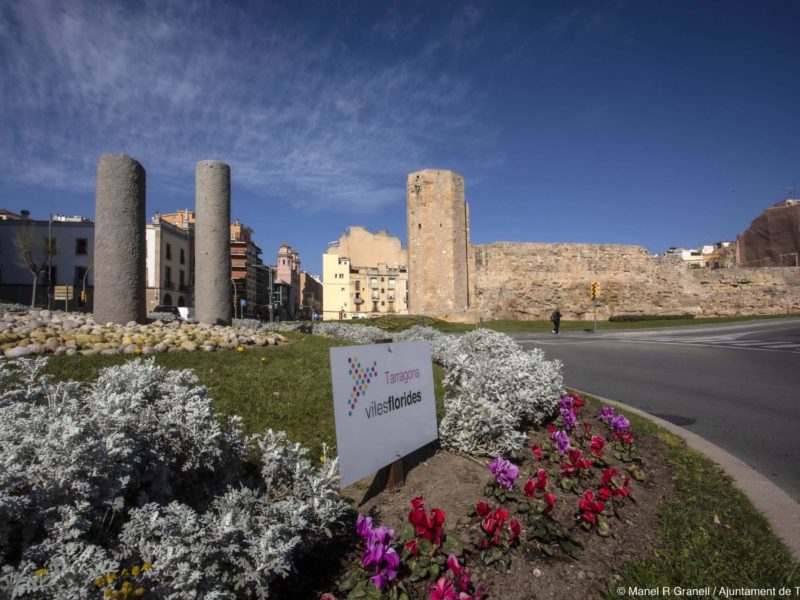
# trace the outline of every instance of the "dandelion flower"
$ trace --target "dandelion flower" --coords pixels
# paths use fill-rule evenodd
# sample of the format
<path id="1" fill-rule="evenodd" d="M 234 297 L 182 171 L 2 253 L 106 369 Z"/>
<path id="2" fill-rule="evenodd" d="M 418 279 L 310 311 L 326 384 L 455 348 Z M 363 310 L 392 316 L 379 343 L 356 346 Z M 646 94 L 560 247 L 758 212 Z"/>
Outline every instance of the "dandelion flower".
<path id="1" fill-rule="evenodd" d="M 238 346 L 236 350 L 238 351 L 236 352 L 242 352 L 244 351 L 244 347 L 242 346 Z"/>
<path id="2" fill-rule="evenodd" d="M 49 570 L 45 568 L 41 568 L 35 571 L 35 575 L 40 577 L 48 574 Z"/>

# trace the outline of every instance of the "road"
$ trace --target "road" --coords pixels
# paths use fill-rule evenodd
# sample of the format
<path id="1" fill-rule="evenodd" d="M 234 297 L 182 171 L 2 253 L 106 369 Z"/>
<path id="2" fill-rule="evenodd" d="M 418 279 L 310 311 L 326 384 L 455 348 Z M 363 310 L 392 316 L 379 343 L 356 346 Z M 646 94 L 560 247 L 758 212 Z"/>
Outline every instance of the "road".
<path id="1" fill-rule="evenodd" d="M 538 347 L 544 350 L 548 359 L 560 359 L 564 364 L 564 381 L 567 386 L 625 403 L 684 427 L 726 450 L 762 473 L 800 503 L 800 319 L 793 318 L 711 326 L 621 332 L 541 334 L 511 334 L 526 348 Z"/>

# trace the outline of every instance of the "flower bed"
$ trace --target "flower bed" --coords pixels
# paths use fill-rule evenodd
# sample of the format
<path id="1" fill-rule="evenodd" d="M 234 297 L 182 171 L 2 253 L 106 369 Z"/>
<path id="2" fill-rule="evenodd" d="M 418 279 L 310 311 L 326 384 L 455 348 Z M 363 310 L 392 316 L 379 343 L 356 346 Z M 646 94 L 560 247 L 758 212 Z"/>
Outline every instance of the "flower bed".
<path id="1" fill-rule="evenodd" d="M 508 458 L 497 457 L 484 467 L 447 453 L 439 453 L 418 467 L 420 478 L 410 476 L 400 494 L 385 492 L 361 508 L 371 512 L 370 526 L 391 534 L 383 537 L 382 553 L 394 552 L 388 577 L 382 565 L 365 560 L 370 548 L 353 556 L 355 565 L 324 598 L 409 598 L 470 600 L 485 597 L 513 599 L 547 595 L 543 591 L 553 589 L 556 597 L 593 597 L 613 580 L 610 565 L 618 566 L 642 548 L 655 546 L 655 515 L 662 502 L 674 494 L 657 439 L 646 438 L 643 453 L 625 418 L 607 409 L 586 414 L 587 406 L 579 396 L 565 393 L 561 396 L 559 416 L 546 427 L 531 434 L 529 448 Z M 403 503 L 412 509 L 401 518 Z M 424 490 L 430 495 L 413 497 Z M 426 512 L 425 504 L 435 507 Z"/>

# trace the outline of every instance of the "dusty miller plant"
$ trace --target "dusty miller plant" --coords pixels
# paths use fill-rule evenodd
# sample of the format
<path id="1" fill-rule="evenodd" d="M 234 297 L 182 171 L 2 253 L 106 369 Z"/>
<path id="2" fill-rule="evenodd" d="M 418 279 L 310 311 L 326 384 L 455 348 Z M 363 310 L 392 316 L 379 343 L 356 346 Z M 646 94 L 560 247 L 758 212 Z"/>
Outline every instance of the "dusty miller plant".
<path id="1" fill-rule="evenodd" d="M 320 469 L 312 465 L 301 446 L 288 443 L 285 434 L 270 432 L 249 441 L 259 460 L 249 467 L 245 459 L 248 446 L 238 418 L 232 417 L 221 427 L 208 393 L 190 371 L 169 371 L 156 366 L 153 361 L 137 361 L 106 369 L 90 385 L 54 381 L 42 373 L 46 359 L 0 362 L 0 598 L 98 597 L 91 581 L 142 559 L 153 564 L 144 581 L 149 598 L 268 598 L 271 581 L 291 571 L 298 552 L 312 546 L 345 511 L 338 497 L 337 461 L 326 461 Z"/>

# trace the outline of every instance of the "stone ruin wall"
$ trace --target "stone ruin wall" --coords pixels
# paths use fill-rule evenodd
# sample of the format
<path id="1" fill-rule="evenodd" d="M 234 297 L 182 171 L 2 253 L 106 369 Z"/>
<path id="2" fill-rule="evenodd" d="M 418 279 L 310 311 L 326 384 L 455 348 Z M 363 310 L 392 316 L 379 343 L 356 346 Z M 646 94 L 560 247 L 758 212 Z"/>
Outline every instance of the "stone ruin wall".
<path id="1" fill-rule="evenodd" d="M 469 255 L 471 315 L 462 315 L 468 319 L 546 319 L 555 307 L 559 307 L 565 319 L 592 319 L 592 309 L 589 290 L 590 281 L 598 281 L 602 288 L 597 310 L 598 320 L 621 314 L 693 314 L 697 316 L 724 316 L 744 314 L 782 314 L 800 312 L 800 268 L 718 269 L 690 269 L 677 257 L 651 257 L 644 247 L 608 244 L 534 243 L 499 243 L 484 245 L 471 245 Z"/>

